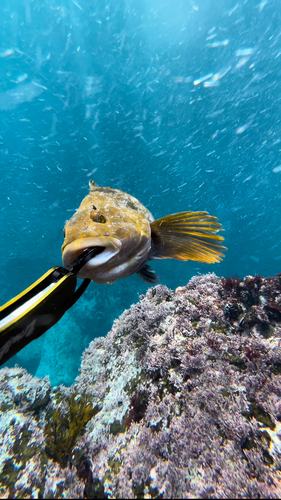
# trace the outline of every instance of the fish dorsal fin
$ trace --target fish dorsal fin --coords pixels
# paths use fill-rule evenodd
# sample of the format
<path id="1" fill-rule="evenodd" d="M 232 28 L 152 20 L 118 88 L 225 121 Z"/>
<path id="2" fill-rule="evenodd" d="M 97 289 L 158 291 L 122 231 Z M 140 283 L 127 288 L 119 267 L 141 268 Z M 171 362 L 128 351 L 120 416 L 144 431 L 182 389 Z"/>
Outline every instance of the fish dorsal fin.
<path id="1" fill-rule="evenodd" d="M 228 250 L 220 244 L 225 238 L 216 234 L 221 229 L 221 224 L 217 222 L 217 218 L 209 215 L 208 212 L 183 212 L 169 215 L 154 221 L 150 224 L 151 226 L 152 250 L 149 259 L 159 259 L 172 258 L 185 261 L 192 260 L 200 262 L 213 263 L 221 261 L 224 255 L 220 250 Z"/>
<path id="2" fill-rule="evenodd" d="M 98 188 L 99 187 L 94 181 L 90 180 L 89 183 L 90 190 L 94 190 Z"/>
<path id="3" fill-rule="evenodd" d="M 152 268 L 147 264 L 145 264 L 137 271 L 137 275 L 145 282 L 149 284 L 155 284 L 160 281 L 158 277 Z"/>

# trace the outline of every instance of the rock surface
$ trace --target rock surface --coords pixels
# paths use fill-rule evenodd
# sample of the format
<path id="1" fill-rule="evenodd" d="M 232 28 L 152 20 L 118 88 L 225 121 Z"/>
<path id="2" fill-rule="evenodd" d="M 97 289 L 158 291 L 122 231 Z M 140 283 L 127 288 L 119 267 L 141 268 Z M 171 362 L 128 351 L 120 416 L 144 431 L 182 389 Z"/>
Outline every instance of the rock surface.
<path id="1" fill-rule="evenodd" d="M 73 386 L 51 388 L 48 381 L 35 378 L 19 367 L 0 369 L 1 406 L 0 431 L 1 458 L 0 463 L 0 490 L 3 497 L 63 498 L 195 498 L 280 498 L 281 491 L 281 277 L 269 278 L 222 279 L 212 274 L 192 278 L 187 286 L 172 291 L 160 285 L 150 289 L 140 301 L 122 314 L 106 337 L 95 339 L 84 352 L 80 374 Z"/>

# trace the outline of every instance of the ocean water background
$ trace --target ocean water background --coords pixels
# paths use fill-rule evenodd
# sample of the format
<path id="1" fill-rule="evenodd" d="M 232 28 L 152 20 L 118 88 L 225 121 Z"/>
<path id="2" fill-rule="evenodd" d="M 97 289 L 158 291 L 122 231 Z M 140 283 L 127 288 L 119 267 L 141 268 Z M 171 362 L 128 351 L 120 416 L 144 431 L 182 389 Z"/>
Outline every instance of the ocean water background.
<path id="1" fill-rule="evenodd" d="M 0 296 L 2 304 L 29 285 L 50 268 L 61 263 L 62 230 L 65 222 L 74 212 L 87 192 L 89 179 L 129 192 L 149 208 L 155 218 L 183 210 L 205 210 L 218 217 L 225 230 L 226 256 L 222 263 L 210 266 L 192 262 L 162 261 L 151 263 L 164 285 L 173 288 L 185 285 L 194 274 L 213 271 L 220 276 L 273 275 L 281 271 L 280 183 L 281 179 L 281 9 L 280 0 L 108 0 L 1 0 L 0 9 L 0 215 L 1 249 Z M 91 340 L 108 332 L 114 320 L 149 288 L 136 275 L 111 285 L 91 284 L 83 297 L 56 326 L 9 361 L 8 366 L 19 364 L 38 376 L 49 375 L 53 384 L 64 383 L 70 386 L 78 372 L 81 354 Z"/>

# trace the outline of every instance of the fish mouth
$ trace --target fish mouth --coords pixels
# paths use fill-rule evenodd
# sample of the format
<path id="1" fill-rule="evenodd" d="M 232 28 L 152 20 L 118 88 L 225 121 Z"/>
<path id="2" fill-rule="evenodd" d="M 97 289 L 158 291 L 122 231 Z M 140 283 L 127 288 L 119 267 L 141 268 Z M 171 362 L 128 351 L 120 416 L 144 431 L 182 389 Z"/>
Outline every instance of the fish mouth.
<path id="1" fill-rule="evenodd" d="M 80 238 L 62 247 L 62 255 L 63 265 L 65 268 L 70 270 L 73 266 L 73 262 L 84 250 L 94 248 L 100 247 L 101 251 L 96 255 L 86 262 L 77 275 L 79 277 L 90 271 L 93 268 L 100 266 L 108 261 L 121 250 L 122 246 L 121 241 L 115 238 L 99 237 L 100 238 L 88 237 Z"/>

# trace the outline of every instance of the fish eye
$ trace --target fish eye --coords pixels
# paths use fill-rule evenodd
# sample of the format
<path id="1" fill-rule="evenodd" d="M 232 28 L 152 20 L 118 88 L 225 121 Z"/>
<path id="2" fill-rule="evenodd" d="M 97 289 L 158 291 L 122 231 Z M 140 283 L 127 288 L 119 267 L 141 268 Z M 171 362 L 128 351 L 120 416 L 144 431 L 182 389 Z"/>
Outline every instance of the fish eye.
<path id="1" fill-rule="evenodd" d="M 63 237 L 65 238 L 66 233 L 64 228 L 63 230 Z"/>
<path id="2" fill-rule="evenodd" d="M 99 213 L 97 218 L 99 223 L 105 223 L 106 221 L 106 220 L 105 216 L 101 213 Z"/>
<path id="3" fill-rule="evenodd" d="M 106 218 L 103 213 L 99 212 L 97 213 L 93 211 L 90 214 L 90 218 L 95 222 L 101 223 L 105 223 L 106 222 Z"/>

